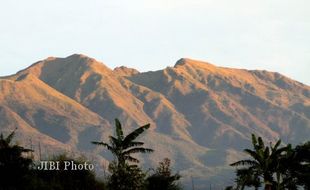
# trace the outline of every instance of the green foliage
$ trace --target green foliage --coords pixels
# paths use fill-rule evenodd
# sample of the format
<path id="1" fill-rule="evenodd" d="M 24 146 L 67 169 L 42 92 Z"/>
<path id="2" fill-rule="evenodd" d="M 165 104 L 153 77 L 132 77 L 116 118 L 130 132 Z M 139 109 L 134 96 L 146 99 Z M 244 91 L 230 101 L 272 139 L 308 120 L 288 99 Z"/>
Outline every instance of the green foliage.
<path id="1" fill-rule="evenodd" d="M 297 179 L 297 183 L 305 187 L 305 189 L 310 189 L 310 141 L 309 141 L 305 143 L 296 147 L 294 150 L 294 155 L 290 160 L 290 161 L 295 163 L 291 166 L 293 166 L 290 170 L 293 178 Z"/>
<path id="2" fill-rule="evenodd" d="M 154 151 L 148 148 L 143 147 L 144 143 L 136 140 L 142 133 L 149 129 L 150 125 L 149 124 L 142 126 L 128 134 L 127 136 L 124 136 L 122 126 L 119 120 L 115 118 L 115 132 L 116 136 L 109 136 L 109 143 L 103 142 L 91 142 L 96 145 L 101 145 L 105 147 L 115 156 L 116 160 L 110 163 L 109 170 L 111 174 L 108 181 L 108 186 L 110 190 L 140 190 L 144 188 L 145 184 L 145 175 L 140 168 L 136 165 L 130 165 L 129 162 L 139 163 L 138 159 L 132 156 L 132 154 L 137 153 L 149 153 Z"/>
<path id="3" fill-rule="evenodd" d="M 137 137 L 141 135 L 145 130 L 149 129 L 150 125 L 150 124 L 145 125 L 140 127 L 129 134 L 125 137 L 124 136 L 122 126 L 119 120 L 115 118 L 115 123 L 116 127 L 115 129 L 116 135 L 116 137 L 112 136 L 108 137 L 110 138 L 110 142 L 109 143 L 101 142 L 91 142 L 96 145 L 101 145 L 107 148 L 116 158 L 117 164 L 121 165 L 125 165 L 126 161 L 134 162 L 139 164 L 139 160 L 133 157 L 132 154 L 135 153 L 149 153 L 153 152 L 153 150 L 148 148 L 143 147 L 144 143 L 143 142 L 135 141 Z"/>
<path id="4" fill-rule="evenodd" d="M 266 146 L 261 137 L 252 136 L 253 149 L 245 149 L 244 152 L 248 154 L 251 158 L 246 160 L 241 160 L 230 165 L 233 166 L 242 166 L 242 168 L 237 168 L 236 173 L 236 177 L 237 189 L 243 189 L 246 187 L 253 187 L 257 190 L 263 182 L 265 189 L 274 189 L 278 190 L 287 189 L 293 190 L 298 188 L 298 186 L 302 186 L 306 189 L 309 189 L 310 173 L 309 161 L 310 157 L 310 142 L 297 146 L 294 150 L 290 144 L 286 146 L 280 147 L 282 140 L 278 140 L 275 145 Z"/>
<path id="5" fill-rule="evenodd" d="M 55 161 L 59 161 L 60 165 L 60 170 L 48 170 L 44 171 L 36 170 L 35 164 L 33 162 L 32 157 L 25 157 L 25 153 L 33 152 L 32 150 L 26 149 L 21 146 L 12 143 L 15 132 L 14 130 L 11 134 L 4 138 L 3 134 L 0 135 L 0 174 L 1 178 L 0 183 L 0 189 L 3 190 L 43 190 L 41 189 L 48 190 L 104 190 L 104 184 L 96 179 L 94 174 L 90 171 L 86 170 L 63 170 L 64 166 L 64 161 L 72 161 L 77 164 L 85 162 L 82 160 L 75 160 L 65 155 L 56 156 L 51 160 Z"/>
<path id="6" fill-rule="evenodd" d="M 261 185 L 261 181 L 259 177 L 252 170 L 252 168 L 242 168 L 237 170 L 236 173 L 237 178 L 236 179 L 237 187 L 236 189 L 238 189 L 242 190 L 246 187 L 255 187 L 253 188 L 258 189 Z"/>
<path id="7" fill-rule="evenodd" d="M 22 147 L 16 144 L 12 144 L 12 140 L 16 132 L 14 131 L 5 138 L 2 133 L 0 136 L 0 177 L 1 175 L 0 189 L 21 189 L 27 182 L 26 178 L 29 174 L 32 163 L 32 159 L 25 157 L 25 153 L 31 152 L 31 150 Z"/>
<path id="8" fill-rule="evenodd" d="M 154 174 L 153 174 L 147 178 L 148 183 L 147 185 L 147 189 L 150 190 L 180 190 L 181 188 L 177 183 L 181 176 L 178 174 L 176 174 L 172 175 L 171 166 L 171 161 L 167 158 L 165 158 L 161 163 L 160 161 L 159 165 Z"/>
<path id="9" fill-rule="evenodd" d="M 290 147 L 290 148 L 287 152 L 286 156 L 280 160 L 280 163 L 278 169 L 279 176 L 282 180 L 281 179 L 281 183 L 277 184 L 278 185 L 278 189 L 284 188 L 291 189 L 298 189 L 298 186 L 302 186 L 306 189 L 310 189 L 310 141 L 300 145 L 296 146 L 294 149 Z"/>
<path id="10" fill-rule="evenodd" d="M 76 160 L 70 157 L 65 154 L 60 154 L 62 155 L 54 156 L 50 161 L 59 161 L 60 165 L 59 170 L 33 170 L 29 185 L 28 184 L 28 189 L 35 190 L 42 190 L 40 189 L 49 190 L 55 190 L 53 189 L 61 190 L 104 190 L 105 186 L 103 182 L 100 181 L 95 178 L 95 174 L 91 171 L 85 170 L 64 170 L 65 166 L 64 165 L 64 161 L 72 161 L 76 164 L 84 163 L 86 161 L 82 159 Z"/>
<path id="11" fill-rule="evenodd" d="M 253 150 L 249 149 L 245 149 L 244 152 L 248 154 L 252 158 L 248 160 L 242 160 L 234 163 L 230 166 L 245 166 L 247 169 L 237 170 L 238 177 L 236 182 L 242 183 L 241 187 L 242 186 L 247 186 L 251 185 L 255 186 L 257 182 L 252 180 L 253 179 L 261 177 L 264 181 L 265 189 L 271 188 L 271 187 L 274 182 L 274 178 L 273 176 L 279 164 L 279 159 L 284 156 L 286 150 L 288 150 L 289 146 L 279 148 L 280 143 L 281 145 L 281 140 L 278 140 L 274 146 L 270 145 L 269 147 L 265 145 L 261 137 L 257 137 L 252 133 L 252 140 Z M 248 172 L 241 172 L 246 171 Z"/>
<path id="12" fill-rule="evenodd" d="M 126 163 L 123 165 L 119 165 L 115 162 L 111 162 L 109 166 L 109 170 L 111 174 L 108 178 L 108 182 L 107 187 L 108 185 L 109 190 L 140 190 L 144 189 L 145 185 L 145 173 L 136 165 L 130 165 Z"/>

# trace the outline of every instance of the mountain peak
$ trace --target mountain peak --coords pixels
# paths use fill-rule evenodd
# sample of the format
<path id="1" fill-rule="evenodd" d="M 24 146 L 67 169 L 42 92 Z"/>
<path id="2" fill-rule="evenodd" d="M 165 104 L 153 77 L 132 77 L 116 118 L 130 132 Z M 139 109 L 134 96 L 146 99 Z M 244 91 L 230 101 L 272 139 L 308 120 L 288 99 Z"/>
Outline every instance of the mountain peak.
<path id="1" fill-rule="evenodd" d="M 103 63 L 99 61 L 94 58 L 87 56 L 83 54 L 74 54 L 65 58 L 61 58 L 63 59 L 58 61 L 62 64 L 64 64 L 67 66 L 71 65 L 71 66 L 75 67 L 75 65 L 81 67 L 83 67 L 85 70 L 90 69 L 97 72 L 109 72 L 112 70 L 109 68 Z"/>
<path id="2" fill-rule="evenodd" d="M 113 73 L 114 73 L 120 76 L 131 76 L 135 75 L 139 73 L 139 71 L 133 68 L 129 68 L 125 66 L 122 66 L 114 68 Z"/>
<path id="3" fill-rule="evenodd" d="M 213 68 L 217 67 L 209 63 L 200 61 L 187 58 L 182 58 L 178 60 L 174 66 L 174 68 L 176 68 L 180 66 L 184 66 L 188 65 L 186 66 L 199 67 L 206 67 Z"/>
<path id="4" fill-rule="evenodd" d="M 83 54 L 79 54 L 75 53 L 76 54 L 73 54 L 67 57 L 68 58 L 91 58 L 88 56 Z"/>
<path id="5" fill-rule="evenodd" d="M 73 54 L 63 59 L 74 60 L 72 61 L 80 60 L 84 60 L 85 62 L 92 61 L 96 61 L 95 59 L 83 54 Z"/>
<path id="6" fill-rule="evenodd" d="M 190 60 L 187 58 L 183 58 L 179 59 L 176 63 L 174 67 L 178 67 L 177 66 L 186 64 L 187 60 Z"/>

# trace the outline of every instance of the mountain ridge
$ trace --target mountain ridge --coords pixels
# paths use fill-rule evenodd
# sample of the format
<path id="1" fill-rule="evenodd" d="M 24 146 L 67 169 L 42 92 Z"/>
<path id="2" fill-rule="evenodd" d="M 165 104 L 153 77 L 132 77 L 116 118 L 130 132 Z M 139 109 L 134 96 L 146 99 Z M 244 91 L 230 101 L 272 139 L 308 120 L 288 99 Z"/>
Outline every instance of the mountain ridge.
<path id="1" fill-rule="evenodd" d="M 310 133 L 310 87 L 274 72 L 218 67 L 209 63 L 186 58 L 179 59 L 175 65 L 158 71 L 140 72 L 132 68 L 122 67 L 110 69 L 101 62 L 81 54 L 74 54 L 65 58 L 51 57 L 35 63 L 14 75 L 0 77 L 0 131 L 5 132 L 17 128 L 19 132 L 18 139 L 27 144 L 26 136 L 32 136 L 36 139 L 47 139 L 42 144 L 51 148 L 49 152 L 70 151 L 95 156 L 97 161 L 105 161 L 110 159 L 107 152 L 97 147 L 92 146 L 89 142 L 95 140 L 107 140 L 112 133 L 113 118 L 119 118 L 125 126 L 124 130 L 129 131 L 136 127 L 147 123 L 151 123 L 151 129 L 142 139 L 158 152 L 156 157 L 140 157 L 145 167 L 153 166 L 164 157 L 171 158 L 173 165 L 184 177 L 185 184 L 190 183 L 190 175 L 205 183 L 211 179 L 219 182 L 232 175 L 231 169 L 228 164 L 242 157 L 241 150 L 250 145 L 250 136 L 253 132 L 268 141 L 273 141 L 280 137 L 285 142 L 297 144 L 309 139 Z"/>

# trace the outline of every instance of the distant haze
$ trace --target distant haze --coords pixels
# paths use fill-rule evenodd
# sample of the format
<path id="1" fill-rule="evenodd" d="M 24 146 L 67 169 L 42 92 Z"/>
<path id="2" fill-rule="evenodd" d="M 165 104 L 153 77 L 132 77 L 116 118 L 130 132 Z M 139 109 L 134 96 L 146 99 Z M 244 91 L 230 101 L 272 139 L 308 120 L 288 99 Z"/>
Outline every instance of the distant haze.
<path id="1" fill-rule="evenodd" d="M 111 68 L 122 65 L 135 68 L 141 71 L 157 70 L 173 65 L 180 58 L 185 57 L 208 61 L 217 65 L 222 66 L 252 69 L 263 69 L 280 72 L 294 79 L 309 85 L 310 81 L 310 14 L 309 10 L 310 1 L 304 0 L 291 1 L 287 0 L 233 0 L 130 0 L 90 0 L 86 1 L 78 0 L 29 0 L 25 1 L 11 0 L 1 1 L 0 8 L 0 76 L 11 74 L 31 64 L 39 59 L 43 59 L 51 55 L 61 57 L 76 53 L 83 53 L 102 61 Z"/>

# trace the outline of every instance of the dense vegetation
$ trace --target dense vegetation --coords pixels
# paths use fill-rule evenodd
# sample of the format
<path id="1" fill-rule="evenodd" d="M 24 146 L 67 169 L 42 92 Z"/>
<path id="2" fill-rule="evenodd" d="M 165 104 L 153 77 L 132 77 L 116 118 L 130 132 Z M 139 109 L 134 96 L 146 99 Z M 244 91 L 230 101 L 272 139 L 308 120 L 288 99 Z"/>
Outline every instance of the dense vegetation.
<path id="1" fill-rule="evenodd" d="M 177 175 L 172 175 L 170 167 L 170 161 L 166 160 L 160 164 L 158 168 L 156 173 L 146 178 L 146 173 L 136 164 L 140 162 L 138 159 L 133 157 L 132 154 L 137 153 L 150 153 L 154 151 L 152 149 L 143 147 L 144 143 L 136 140 L 138 137 L 150 127 L 150 124 L 145 125 L 138 128 L 130 133 L 126 136 L 124 136 L 122 126 L 118 119 L 115 119 L 115 130 L 116 136 L 110 136 L 110 143 L 102 142 L 91 142 L 94 144 L 103 146 L 109 150 L 115 156 L 115 160 L 110 163 L 109 167 L 109 171 L 111 174 L 108 179 L 107 185 L 109 190 L 141 190 L 145 189 L 152 190 L 156 187 L 161 187 L 154 189 L 161 190 L 172 190 L 179 189 L 175 182 L 181 178 Z"/>
<path id="2" fill-rule="evenodd" d="M 59 170 L 38 170 L 38 162 L 34 161 L 31 150 L 12 143 L 15 131 L 14 131 L 5 138 L 1 133 L 0 138 L 0 190 L 73 190 L 180 190 L 181 188 L 178 182 L 181 176 L 172 172 L 171 167 L 171 161 L 167 158 L 160 162 L 158 167 L 149 172 L 144 171 L 138 164 L 139 160 L 132 155 L 135 153 L 153 153 L 152 149 L 144 147 L 144 142 L 137 140 L 139 136 L 147 130 L 151 126 L 148 124 L 140 127 L 125 136 L 121 124 L 117 118 L 115 121 L 115 136 L 110 136 L 109 142 L 92 142 L 93 144 L 105 147 L 113 154 L 115 159 L 109 163 L 109 176 L 105 179 L 99 180 L 91 170 L 65 170 L 64 161 L 72 161 L 73 163 L 82 164 L 87 160 L 81 158 L 74 159 L 65 154 L 57 155 L 50 159 L 52 161 L 60 161 Z M 291 144 L 283 145 L 279 139 L 274 145 L 272 144 L 266 145 L 261 137 L 252 136 L 252 149 L 245 149 L 244 152 L 249 155 L 248 159 L 241 160 L 231 164 L 231 166 L 236 167 L 236 177 L 234 185 L 225 189 L 240 190 L 247 188 L 252 188 L 256 189 L 263 188 L 267 190 L 296 190 L 302 188 L 307 190 L 310 189 L 310 141 L 292 148 Z"/>
<path id="3" fill-rule="evenodd" d="M 299 189 L 301 186 L 305 189 L 310 189 L 310 142 L 307 142 L 294 148 L 290 144 L 280 147 L 281 143 L 280 139 L 273 145 L 266 146 L 261 137 L 256 137 L 253 133 L 252 140 L 253 149 L 246 149 L 243 151 L 251 157 L 245 160 L 241 160 L 230 165 L 232 166 L 236 166 L 236 187 L 230 187 L 226 189 L 243 189 L 246 187 L 253 187 L 255 190 L 262 186 L 267 190 L 282 190 L 286 189 L 291 190 Z"/>
<path id="4" fill-rule="evenodd" d="M 33 150 L 26 149 L 18 145 L 13 145 L 11 144 L 14 136 L 14 132 L 13 132 L 6 137 L 4 137 L 2 133 L 0 136 L 0 174 L 1 178 L 0 181 L 1 185 L 0 189 L 22 189 L 22 187 L 26 185 L 27 181 L 27 177 L 29 174 L 29 167 L 30 167 L 32 163 L 32 158 L 28 158 L 21 156 L 25 153 L 31 152 Z M 16 188 L 10 188 L 14 186 Z"/>
<path id="5" fill-rule="evenodd" d="M 0 190 L 84 190 L 88 189 L 93 190 L 104 190 L 106 189 L 103 183 L 95 178 L 95 174 L 88 170 L 64 170 L 63 161 L 72 161 L 77 164 L 82 162 L 85 160 L 76 160 L 67 156 L 66 154 L 56 156 L 50 160 L 59 161 L 59 170 L 37 170 L 38 164 L 35 163 L 31 155 L 26 153 L 32 152 L 32 150 L 26 149 L 16 144 L 12 144 L 12 140 L 15 132 L 13 132 L 5 138 L 1 133 L 0 140 Z"/>
<path id="6" fill-rule="evenodd" d="M 147 189 L 150 190 L 157 190 L 161 189 L 166 190 L 177 190 L 181 189 L 178 183 L 177 183 L 181 176 L 178 174 L 172 174 L 171 167 L 170 168 L 171 161 L 167 158 L 166 158 L 161 162 L 160 162 L 158 167 L 154 172 L 154 173 L 147 178 Z"/>
<path id="7" fill-rule="evenodd" d="M 115 156 L 115 160 L 111 161 L 109 165 L 109 169 L 110 175 L 105 179 L 99 180 L 91 170 L 75 170 L 65 169 L 65 161 L 71 161 L 77 164 L 82 164 L 87 160 L 81 159 L 74 159 L 65 154 L 57 155 L 48 161 L 58 161 L 59 165 L 57 170 L 37 170 L 40 166 L 39 162 L 34 161 L 32 154 L 26 154 L 33 151 L 12 143 L 15 131 L 5 137 L 1 133 L 0 140 L 0 175 L 2 179 L 0 181 L 0 190 L 108 190 L 152 190 L 156 187 L 161 187 L 160 190 L 175 190 L 180 189 L 176 183 L 181 177 L 176 174 L 172 174 L 170 166 L 170 160 L 166 159 L 160 163 L 155 173 L 149 175 L 138 166 L 139 160 L 131 155 L 135 153 L 150 153 L 154 150 L 143 147 L 144 143 L 136 140 L 142 133 L 150 127 L 149 124 L 142 126 L 125 136 L 120 122 L 117 118 L 115 121 L 116 125 L 115 129 L 116 137 L 110 136 L 110 143 L 100 142 L 91 142 L 96 145 L 101 145 L 107 148 Z"/>

